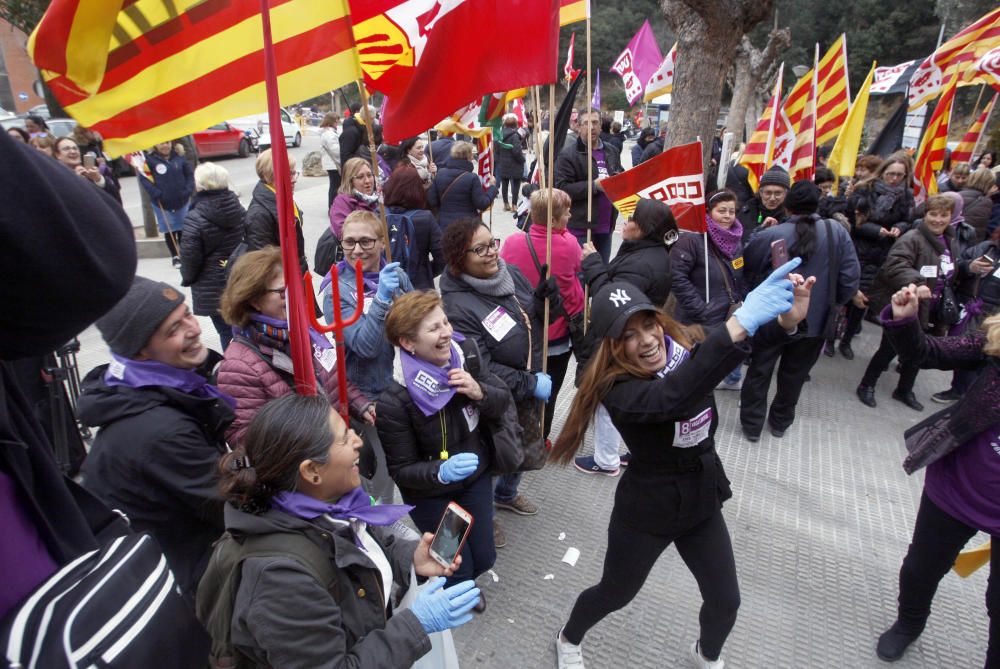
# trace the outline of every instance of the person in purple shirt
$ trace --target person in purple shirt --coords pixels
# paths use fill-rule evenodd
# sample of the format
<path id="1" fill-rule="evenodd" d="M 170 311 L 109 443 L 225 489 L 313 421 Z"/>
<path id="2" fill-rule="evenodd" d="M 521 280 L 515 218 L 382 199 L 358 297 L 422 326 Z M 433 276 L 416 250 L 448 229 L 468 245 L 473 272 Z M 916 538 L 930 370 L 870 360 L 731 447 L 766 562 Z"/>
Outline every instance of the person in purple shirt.
<path id="1" fill-rule="evenodd" d="M 937 586 L 967 542 L 980 531 L 989 534 L 995 542 L 1000 535 L 1000 363 L 1000 314 L 986 319 L 980 330 L 953 337 L 926 336 L 919 323 L 919 300 L 931 299 L 931 289 L 912 283 L 896 292 L 881 315 L 888 338 L 903 360 L 924 368 L 973 370 L 979 373 L 969 391 L 958 401 L 905 432 L 908 455 L 903 465 L 908 474 L 926 466 L 925 482 L 911 543 L 900 570 L 897 620 L 879 638 L 876 649 L 879 659 L 895 662 L 920 635 L 926 623 Z M 997 551 L 992 552 L 986 599 L 987 611 L 990 618 L 989 639 L 985 668 L 1000 667 L 1000 588 Z"/>

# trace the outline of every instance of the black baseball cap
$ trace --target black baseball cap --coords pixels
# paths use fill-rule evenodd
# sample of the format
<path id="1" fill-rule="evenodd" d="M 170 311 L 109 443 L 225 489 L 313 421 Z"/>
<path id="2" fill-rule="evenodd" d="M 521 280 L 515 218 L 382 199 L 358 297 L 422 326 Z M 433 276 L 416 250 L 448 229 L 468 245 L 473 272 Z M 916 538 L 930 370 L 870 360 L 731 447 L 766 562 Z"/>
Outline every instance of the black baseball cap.
<path id="1" fill-rule="evenodd" d="M 627 322 L 632 315 L 641 311 L 658 311 L 658 309 L 641 290 L 631 283 L 620 281 L 613 281 L 602 287 L 594 296 L 591 305 L 591 328 L 597 337 L 608 337 L 615 338 L 619 337 Z"/>

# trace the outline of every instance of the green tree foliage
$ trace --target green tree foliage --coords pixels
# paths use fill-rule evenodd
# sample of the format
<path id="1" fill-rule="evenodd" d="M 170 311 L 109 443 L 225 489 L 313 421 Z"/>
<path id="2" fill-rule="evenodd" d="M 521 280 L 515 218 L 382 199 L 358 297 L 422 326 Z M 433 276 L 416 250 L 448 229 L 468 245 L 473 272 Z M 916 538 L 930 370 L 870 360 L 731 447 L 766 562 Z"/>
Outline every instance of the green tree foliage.
<path id="1" fill-rule="evenodd" d="M 25 33 L 30 34 L 41 19 L 51 0 L 3 0 L 0 4 L 0 17 Z"/>

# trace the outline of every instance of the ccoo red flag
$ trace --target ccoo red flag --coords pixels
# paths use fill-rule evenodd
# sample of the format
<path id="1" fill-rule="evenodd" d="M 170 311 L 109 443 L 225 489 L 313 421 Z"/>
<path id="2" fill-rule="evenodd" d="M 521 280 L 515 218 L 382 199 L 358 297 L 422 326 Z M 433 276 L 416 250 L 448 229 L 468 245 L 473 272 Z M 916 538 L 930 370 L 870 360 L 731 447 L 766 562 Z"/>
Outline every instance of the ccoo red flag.
<path id="1" fill-rule="evenodd" d="M 393 143 L 421 133 L 469 102 L 485 95 L 555 81 L 558 66 L 559 0 L 507 0 L 502 3 L 490 0 L 351 0 L 354 32 L 365 80 L 369 87 L 390 96 L 383 120 L 385 142 Z M 517 17 L 517 48 L 511 49 L 509 25 L 511 16 Z"/>

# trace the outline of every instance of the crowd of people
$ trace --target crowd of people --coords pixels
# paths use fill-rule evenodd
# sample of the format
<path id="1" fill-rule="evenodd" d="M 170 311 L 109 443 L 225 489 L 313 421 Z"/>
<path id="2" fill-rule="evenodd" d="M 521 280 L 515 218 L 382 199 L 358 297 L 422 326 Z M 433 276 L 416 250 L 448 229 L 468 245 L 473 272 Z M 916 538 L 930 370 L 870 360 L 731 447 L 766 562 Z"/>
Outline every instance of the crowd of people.
<path id="1" fill-rule="evenodd" d="M 545 458 L 591 475 L 622 476 L 611 512 L 603 574 L 552 630 L 559 669 L 582 669 L 586 631 L 636 596 L 661 553 L 674 543 L 701 591 L 700 631 L 687 650 L 695 667 L 718 669 L 741 603 L 734 551 L 721 506 L 733 493 L 713 441 L 721 413 L 713 392 L 739 391 L 741 432 L 749 443 L 792 431 L 802 389 L 820 355 L 855 358 L 852 342 L 862 327 L 882 327 L 881 340 L 856 388 L 861 404 L 876 407 L 876 382 L 898 356 L 899 380 L 891 398 L 914 411 L 924 411 L 913 385 L 920 368 L 954 369 L 952 385 L 930 398 L 945 408 L 907 433 L 907 471 L 928 467 L 913 539 L 900 571 L 898 619 L 878 638 L 876 654 L 895 661 L 923 631 L 937 584 L 973 533 L 1000 536 L 999 406 L 996 372 L 1000 348 L 1000 199 L 989 153 L 974 170 L 958 164 L 942 175 L 941 192 L 915 207 L 911 191 L 912 159 L 905 153 L 858 159 L 857 178 L 840 182 L 821 165 L 814 180 L 794 182 L 780 166 L 765 171 L 755 192 L 742 182 L 706 194 L 705 236 L 680 231 L 668 205 L 643 198 L 623 221 L 600 182 L 622 171 L 623 136 L 594 110 L 580 114 L 556 156 L 552 188 L 522 188 L 529 138 L 510 116 L 495 141 L 500 186 L 477 175 L 472 142 L 418 137 L 387 148 L 373 110 L 356 106 L 347 121 L 328 113 L 321 126 L 321 158 L 329 179 L 327 232 L 311 269 L 325 278 L 305 307 L 324 319 L 359 314 L 338 342 L 310 327 L 309 356 L 318 394 L 297 394 L 278 218 L 275 165 L 270 149 L 256 157 L 257 183 L 245 210 L 220 164 L 191 165 L 171 141 L 156 145 L 145 158 L 152 179 L 141 177 L 193 305 L 177 287 L 137 275 L 104 249 L 87 256 L 107 285 L 81 301 L 78 285 L 40 285 L 38 299 L 67 304 L 57 330 L 46 313 L 28 327 L 47 336 L 3 335 L 5 360 L 59 343 L 95 320 L 112 359 L 85 375 L 78 407 L 80 421 L 98 429 L 81 471 L 84 490 L 158 541 L 186 602 L 213 636 L 213 659 L 259 666 L 410 666 L 431 649 L 431 639 L 487 610 L 475 579 L 491 568 L 508 539 L 497 510 L 530 517 L 543 510 L 520 490 L 531 442 Z M 60 526 L 38 522 L 71 497 L 36 431 L 24 417 L 3 436 L 29 446 L 33 464 L 2 451 L 0 489 L 19 521 L 10 545 L 40 558 L 29 568 L 5 550 L 1 565 L 16 586 L 1 600 L 3 615 L 73 556 L 99 542 L 87 519 L 69 514 Z M 117 185 L 94 135 L 46 144 L 11 132 L 0 141 L 24 174 L 76 180 L 52 199 L 68 199 L 51 224 L 79 230 L 72 204 L 92 197 L 112 238 L 131 237 Z M 430 543 L 443 513 L 457 503 L 475 519 L 459 553 L 449 563 L 435 559 Z M 1000 667 L 1000 590 L 995 552 L 986 599 L 990 622 L 986 667 Z M 500 193 L 505 212 L 527 207 L 527 229 L 499 239 L 483 216 Z M 631 152 L 633 161 L 663 149 L 663 138 L 645 129 Z M 295 205 L 295 253 L 300 274 L 308 271 L 301 210 Z M 22 474 L 33 467 L 59 494 L 41 501 Z M 556 430 L 556 402 L 570 382 L 577 387 L 561 430 Z M 220 336 L 221 352 L 206 347 L 196 315 L 208 317 Z M 593 455 L 577 453 L 593 425 Z M 75 241 L 82 253 L 94 246 L 89 231 Z M 18 391 L 4 372 L 5 403 Z M 428 578 L 405 609 L 402 595 Z M 300 172 L 291 158 L 288 177 L 294 186 Z M 623 240 L 612 256 L 616 228 Z M 525 459 L 507 467 L 511 452 Z"/>

